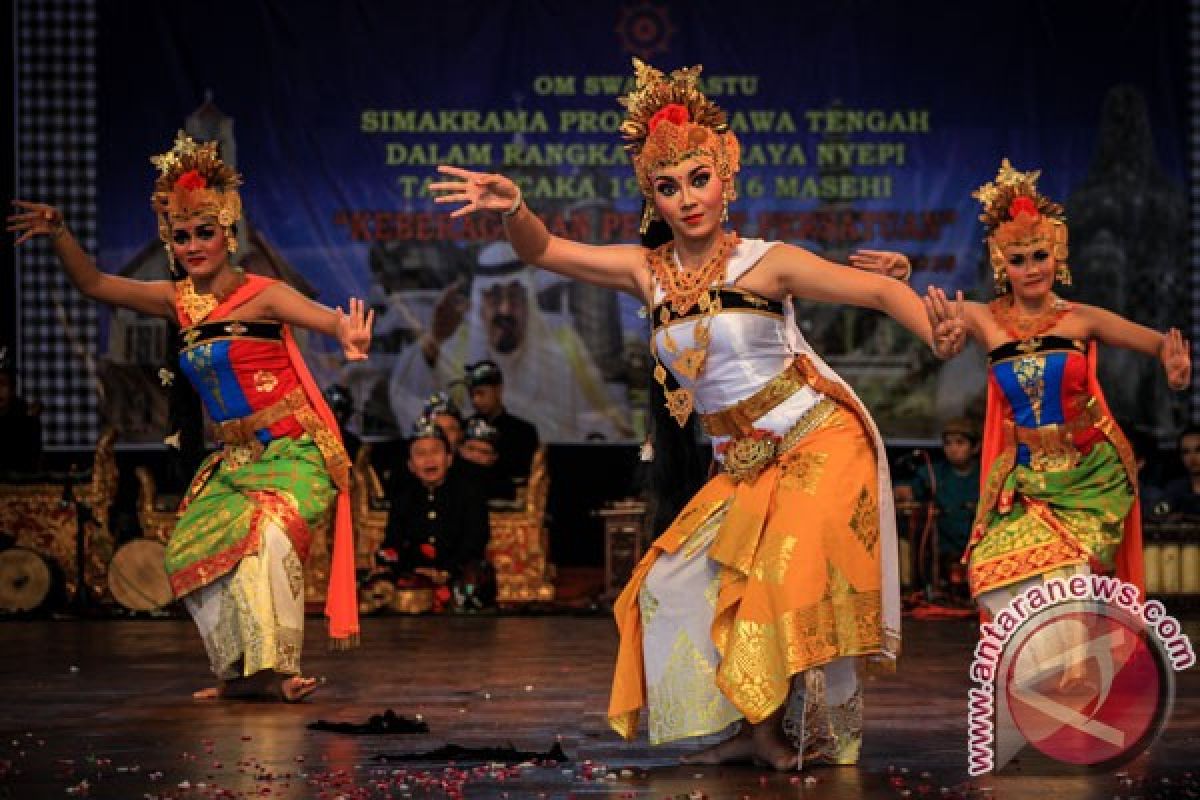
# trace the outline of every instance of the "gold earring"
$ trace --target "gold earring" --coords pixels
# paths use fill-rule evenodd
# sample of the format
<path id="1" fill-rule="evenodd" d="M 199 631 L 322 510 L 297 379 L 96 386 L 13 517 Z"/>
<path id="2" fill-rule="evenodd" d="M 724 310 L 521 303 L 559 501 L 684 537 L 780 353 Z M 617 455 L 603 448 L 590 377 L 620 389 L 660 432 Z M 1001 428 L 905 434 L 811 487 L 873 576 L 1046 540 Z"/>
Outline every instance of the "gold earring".
<path id="1" fill-rule="evenodd" d="M 226 244 L 226 248 L 230 255 L 236 254 L 238 247 L 238 243 L 236 238 L 231 229 L 232 228 L 225 228 Z"/>
<path id="2" fill-rule="evenodd" d="M 998 258 L 992 257 L 991 262 L 993 273 L 995 293 L 999 295 L 1004 294 L 1008 291 L 1008 278 L 1005 264 L 1002 258 Z"/>
<path id="3" fill-rule="evenodd" d="M 645 235 L 651 223 L 656 217 L 655 207 L 648 201 L 644 207 L 641 221 L 639 231 L 641 235 Z"/>
<path id="4" fill-rule="evenodd" d="M 1069 266 L 1064 262 L 1059 262 L 1056 272 L 1056 278 L 1063 286 L 1072 286 L 1072 278 Z"/>

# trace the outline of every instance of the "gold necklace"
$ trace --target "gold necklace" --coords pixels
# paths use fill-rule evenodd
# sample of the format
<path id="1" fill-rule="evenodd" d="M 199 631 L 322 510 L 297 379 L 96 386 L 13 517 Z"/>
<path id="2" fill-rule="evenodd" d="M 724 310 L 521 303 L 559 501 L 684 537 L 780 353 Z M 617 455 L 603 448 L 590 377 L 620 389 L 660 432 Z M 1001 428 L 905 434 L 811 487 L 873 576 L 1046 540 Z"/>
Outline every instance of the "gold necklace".
<path id="1" fill-rule="evenodd" d="M 1017 309 L 1015 297 L 997 299 L 988 305 L 993 317 L 1008 335 L 1019 341 L 1023 341 L 1048 332 L 1072 309 L 1071 303 L 1051 293 L 1049 303 L 1045 308 L 1033 315 L 1023 315 Z"/>
<path id="2" fill-rule="evenodd" d="M 740 240 L 735 232 L 724 233 L 712 257 L 699 270 L 685 271 L 675 267 L 674 242 L 670 242 L 648 254 L 648 261 L 657 285 L 663 289 L 664 299 L 660 307 L 659 319 L 663 327 L 663 349 L 676 357 L 671 366 L 675 371 L 694 383 L 705 368 L 712 321 L 721 308 L 719 290 L 725 276 L 728 261 Z M 681 427 L 685 425 L 694 407 L 694 391 L 684 387 L 672 390 L 667 384 L 668 372 L 660 357 L 656 337 L 651 333 L 651 352 L 655 362 L 654 378 L 663 388 L 668 411 Z M 681 350 L 670 334 L 668 327 L 673 314 L 680 316 L 697 306 L 704 315 L 693 327 L 694 346 Z"/>
<path id="3" fill-rule="evenodd" d="M 178 302 L 189 318 L 191 326 L 198 324 L 206 318 L 223 302 L 245 283 L 244 271 L 239 268 L 235 268 L 235 282 L 226 290 L 215 293 L 198 293 L 190 276 L 184 278 L 176 284 Z"/>
<path id="4" fill-rule="evenodd" d="M 664 300 L 676 314 L 682 314 L 698 303 L 701 296 L 707 293 L 713 282 L 723 277 L 727 260 L 740 240 L 735 232 L 722 233 L 721 239 L 710 258 L 697 270 L 686 270 L 677 268 L 675 262 L 675 245 L 672 240 L 649 254 L 649 262 L 655 278 L 665 295 Z"/>

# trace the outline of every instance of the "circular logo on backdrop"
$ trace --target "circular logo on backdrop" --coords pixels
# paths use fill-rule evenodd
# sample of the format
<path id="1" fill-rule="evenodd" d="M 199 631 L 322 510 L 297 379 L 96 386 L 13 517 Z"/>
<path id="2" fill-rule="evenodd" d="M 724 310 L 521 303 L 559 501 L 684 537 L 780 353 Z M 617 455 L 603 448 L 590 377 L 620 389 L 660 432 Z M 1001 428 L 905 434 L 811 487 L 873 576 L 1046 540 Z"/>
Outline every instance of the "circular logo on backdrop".
<path id="1" fill-rule="evenodd" d="M 668 52 L 670 41 L 676 30 L 670 23 L 667 6 L 660 6 L 647 2 L 628 4 L 620 10 L 620 15 L 615 29 L 624 49 L 649 62 L 656 54 Z"/>
<path id="2" fill-rule="evenodd" d="M 1160 645 L 1144 625 L 1121 609 L 1091 604 L 1046 613 L 1025 631 L 1018 631 L 1007 648 L 1011 655 L 1003 680 L 1011 719 L 1025 740 L 1047 756 L 1065 763 L 1088 766 L 1111 766 L 1132 758 L 1146 749 L 1165 724 L 1173 696 L 1173 672 Z"/>

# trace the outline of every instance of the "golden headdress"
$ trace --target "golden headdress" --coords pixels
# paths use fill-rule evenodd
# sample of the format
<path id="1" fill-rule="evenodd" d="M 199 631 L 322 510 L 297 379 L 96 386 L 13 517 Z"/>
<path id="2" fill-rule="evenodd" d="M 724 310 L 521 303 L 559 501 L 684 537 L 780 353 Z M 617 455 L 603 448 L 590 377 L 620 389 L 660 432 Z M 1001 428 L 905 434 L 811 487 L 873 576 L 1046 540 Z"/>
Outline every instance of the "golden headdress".
<path id="1" fill-rule="evenodd" d="M 198 143 L 182 130 L 177 133 L 174 145 L 171 150 L 150 159 L 159 172 L 151 199 L 158 220 L 159 234 L 170 254 L 170 224 L 172 219 L 180 219 L 200 215 L 213 216 L 225 230 L 227 244 L 231 253 L 236 250 L 236 239 L 232 226 L 242 218 L 242 205 L 238 188 L 242 183 L 242 177 L 232 168 L 223 162 L 218 154 L 216 141 Z"/>
<path id="2" fill-rule="evenodd" d="M 701 157 L 711 160 L 718 176 L 724 183 L 726 205 L 734 199 L 733 178 L 740 166 L 740 147 L 736 136 L 730 131 L 724 111 L 703 95 L 697 84 L 702 69 L 700 65 L 676 70 L 667 75 L 634 57 L 635 88 L 617 101 L 626 109 L 626 117 L 620 129 L 633 163 L 639 186 L 647 202 L 642 225 L 643 233 L 654 211 L 653 198 L 653 174 L 659 169 L 693 157 Z"/>
<path id="3" fill-rule="evenodd" d="M 971 194 L 983 205 L 979 220 L 985 224 L 990 258 L 998 291 L 1003 293 L 1007 278 L 1006 267 L 1002 248 L 1011 245 L 1032 245 L 1043 244 L 1049 247 L 1055 259 L 1059 264 L 1058 279 L 1068 286 L 1072 280 L 1066 262 L 1068 255 L 1068 234 L 1063 206 L 1038 193 L 1037 186 L 1040 170 L 1021 172 L 1013 168 L 1008 159 L 1004 158 L 994 181 L 984 184 Z"/>

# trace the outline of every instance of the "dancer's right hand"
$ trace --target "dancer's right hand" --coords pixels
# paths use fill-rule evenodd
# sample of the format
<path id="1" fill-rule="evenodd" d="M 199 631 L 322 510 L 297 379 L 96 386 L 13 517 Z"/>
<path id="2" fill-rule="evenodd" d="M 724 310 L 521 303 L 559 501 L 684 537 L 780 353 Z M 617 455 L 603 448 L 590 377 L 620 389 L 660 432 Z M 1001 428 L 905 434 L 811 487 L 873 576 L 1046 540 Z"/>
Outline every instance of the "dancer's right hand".
<path id="1" fill-rule="evenodd" d="M 19 234 L 14 245 L 19 245 L 38 235 L 56 235 L 63 229 L 64 221 L 61 212 L 56 208 L 50 205 L 14 199 L 12 204 L 22 210 L 7 217 L 7 232 Z"/>
<path id="2" fill-rule="evenodd" d="M 453 166 L 440 165 L 437 172 L 459 179 L 431 183 L 429 187 L 431 191 L 447 193 L 435 197 L 435 203 L 462 203 L 463 205 L 451 212 L 450 217 L 459 217 L 479 211 L 490 211 L 503 212 L 511 210 L 520 195 L 520 189 L 511 179 L 499 174 L 473 172 Z"/>

